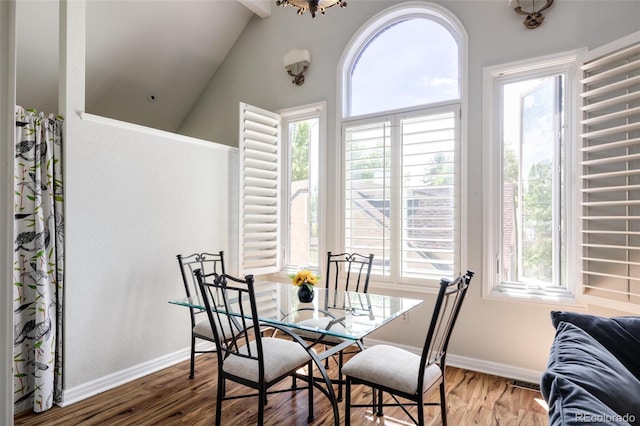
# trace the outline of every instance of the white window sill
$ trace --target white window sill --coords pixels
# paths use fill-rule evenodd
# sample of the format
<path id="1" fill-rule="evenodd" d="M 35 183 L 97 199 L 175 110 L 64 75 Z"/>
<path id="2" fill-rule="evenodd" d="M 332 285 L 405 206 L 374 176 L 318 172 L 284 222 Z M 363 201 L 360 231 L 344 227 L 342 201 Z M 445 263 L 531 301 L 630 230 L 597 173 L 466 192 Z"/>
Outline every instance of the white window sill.
<path id="1" fill-rule="evenodd" d="M 514 302 L 533 303 L 551 305 L 562 306 L 574 309 L 579 308 L 585 308 L 585 306 L 577 301 L 575 295 L 569 292 L 559 292 L 551 294 L 540 291 L 521 290 L 512 288 L 498 287 L 487 291 L 483 291 L 483 299 L 510 302 Z"/>

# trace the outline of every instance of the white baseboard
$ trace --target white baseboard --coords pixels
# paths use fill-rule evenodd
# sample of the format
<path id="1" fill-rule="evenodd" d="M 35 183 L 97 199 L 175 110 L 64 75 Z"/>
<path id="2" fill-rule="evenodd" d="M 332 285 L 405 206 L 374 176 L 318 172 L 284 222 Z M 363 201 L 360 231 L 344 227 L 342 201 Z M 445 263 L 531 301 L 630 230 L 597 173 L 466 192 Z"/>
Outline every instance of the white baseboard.
<path id="1" fill-rule="evenodd" d="M 457 355 L 452 353 L 448 353 L 446 360 L 447 365 L 478 372 L 513 379 L 520 380 L 525 382 L 539 384 L 543 372 L 495 362 L 471 358 Z M 399 345 L 394 343 L 393 345 L 419 355 L 421 354 L 422 348 Z M 372 346 L 378 344 L 388 344 L 388 342 L 372 339 L 365 338 L 367 346 Z"/>
<path id="2" fill-rule="evenodd" d="M 71 388 L 63 390 L 63 394 L 61 406 L 63 407 L 80 401 L 155 372 L 189 359 L 190 355 L 190 348 L 186 348 L 128 368 L 81 385 Z M 196 350 L 201 351 L 212 350 L 214 347 L 212 343 L 203 341 L 196 345 Z"/>
<path id="3" fill-rule="evenodd" d="M 61 406 L 67 406 L 134 380 L 171 366 L 188 359 L 190 354 L 190 348 L 183 349 L 95 380 L 63 391 L 63 397 Z M 542 372 L 504 364 L 461 356 L 449 353 L 447 357 L 447 365 L 502 377 L 519 380 L 539 384 Z M 213 344 L 206 342 L 202 342 L 197 345 L 197 350 L 213 350 Z M 422 349 L 395 344 L 394 345 L 413 353 L 420 354 Z M 366 346 L 372 346 L 378 344 L 388 344 L 388 342 L 372 339 L 366 339 Z"/>

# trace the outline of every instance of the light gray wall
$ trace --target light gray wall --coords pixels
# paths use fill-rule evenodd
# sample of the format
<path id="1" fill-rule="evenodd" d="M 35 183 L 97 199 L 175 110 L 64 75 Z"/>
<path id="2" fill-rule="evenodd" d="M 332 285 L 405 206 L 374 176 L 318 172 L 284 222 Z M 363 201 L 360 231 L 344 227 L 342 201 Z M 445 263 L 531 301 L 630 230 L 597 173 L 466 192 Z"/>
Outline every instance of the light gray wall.
<path id="1" fill-rule="evenodd" d="M 557 1 L 545 14 L 547 18 L 539 29 L 528 30 L 508 6 L 506 0 L 478 1 L 452 1 L 437 2 L 452 11 L 463 23 L 469 35 L 468 72 L 468 89 L 469 117 L 463 117 L 468 127 L 467 154 L 467 197 L 465 201 L 468 211 L 466 240 L 468 267 L 477 272 L 452 342 L 451 352 L 462 358 L 510 366 L 512 372 L 523 371 L 522 377 L 544 370 L 553 333 L 548 312 L 564 307 L 537 303 L 499 302 L 483 299 L 480 293 L 482 272 L 482 123 L 482 67 L 586 47 L 593 48 L 640 29 L 640 2 L 635 0 L 593 1 Z M 337 149 L 336 88 L 337 67 L 345 46 L 362 25 L 375 14 L 398 2 L 376 1 L 351 1 L 346 9 L 329 9 L 325 15 L 312 20 L 309 15 L 297 16 L 291 8 L 274 8 L 270 19 L 260 19 L 254 17 L 179 130 L 183 133 L 236 146 L 238 137 L 238 105 L 240 101 L 273 110 L 325 100 L 328 104 L 328 127 L 330 159 Z M 387 340 L 410 346 L 419 346 L 423 337 L 422 326 L 426 321 L 431 304 L 429 299 L 422 308 L 412 311 L 409 324 L 391 324 L 375 335 L 376 339 Z M 303 87 L 293 85 L 283 69 L 282 59 L 285 53 L 294 46 L 311 50 L 312 61 Z M 329 182 L 335 193 L 339 193 L 337 183 Z M 418 297 L 430 299 L 428 295 L 414 294 Z M 600 312 L 592 309 L 586 312 Z"/>
<path id="2" fill-rule="evenodd" d="M 142 130 L 107 121 L 80 118 L 79 112 L 84 110 L 85 71 L 84 60 L 84 3 L 72 0 L 60 11 L 65 37 L 60 49 L 63 62 L 60 111 L 65 117 L 65 148 L 64 152 L 66 236 L 64 368 L 65 390 L 72 389 L 186 348 L 190 341 L 188 313 L 186 309 L 168 304 L 168 300 L 183 297 L 184 292 L 175 255 L 206 250 L 229 250 L 228 211 L 224 201 L 229 199 L 228 185 L 219 183 L 228 181 L 234 150 L 226 146 L 171 135 L 164 132 Z"/>

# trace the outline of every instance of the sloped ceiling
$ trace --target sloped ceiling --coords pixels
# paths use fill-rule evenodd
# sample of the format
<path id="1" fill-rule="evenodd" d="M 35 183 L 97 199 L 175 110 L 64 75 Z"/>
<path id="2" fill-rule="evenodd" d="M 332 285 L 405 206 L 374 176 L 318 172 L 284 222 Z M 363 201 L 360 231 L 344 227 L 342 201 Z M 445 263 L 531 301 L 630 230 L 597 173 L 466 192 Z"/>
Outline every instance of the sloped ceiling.
<path id="1" fill-rule="evenodd" d="M 167 0 L 87 0 L 86 87 L 86 112 L 169 131 L 175 132 L 255 12 L 261 16 L 269 16 L 270 0 L 168 0 Z M 17 101 L 23 107 L 58 113 L 58 2 L 49 0 L 17 2 Z"/>

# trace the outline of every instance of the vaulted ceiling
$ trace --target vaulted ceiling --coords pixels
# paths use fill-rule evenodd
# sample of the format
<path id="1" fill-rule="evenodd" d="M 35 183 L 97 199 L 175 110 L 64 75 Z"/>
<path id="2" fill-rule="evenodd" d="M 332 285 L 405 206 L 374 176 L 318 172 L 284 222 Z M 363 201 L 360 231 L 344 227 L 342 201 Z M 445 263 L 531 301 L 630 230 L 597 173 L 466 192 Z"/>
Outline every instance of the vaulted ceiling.
<path id="1" fill-rule="evenodd" d="M 271 0 L 88 0 L 86 10 L 86 112 L 169 131 L 176 131 L 254 14 L 264 18 L 270 14 Z M 58 14 L 58 2 L 49 0 L 17 1 L 17 100 L 19 105 L 47 112 L 58 113 Z"/>

